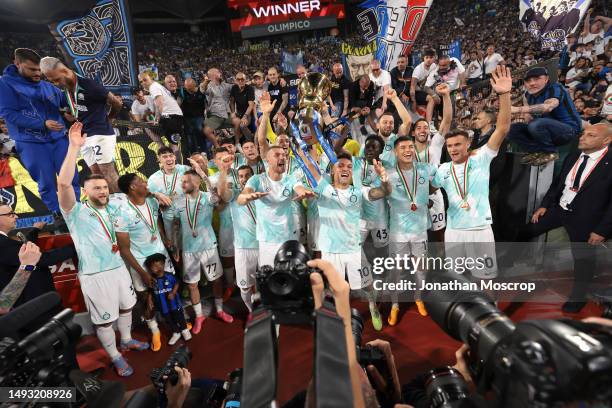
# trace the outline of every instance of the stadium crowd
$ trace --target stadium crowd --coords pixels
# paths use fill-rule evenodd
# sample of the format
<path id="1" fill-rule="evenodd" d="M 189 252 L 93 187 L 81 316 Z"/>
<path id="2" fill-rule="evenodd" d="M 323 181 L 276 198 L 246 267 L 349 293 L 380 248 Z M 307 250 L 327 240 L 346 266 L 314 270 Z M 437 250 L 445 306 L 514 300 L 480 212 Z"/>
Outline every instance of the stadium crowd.
<path id="1" fill-rule="evenodd" d="M 385 71 L 375 59 L 368 65 L 368 73 L 351 81 L 344 75 L 336 39 L 292 45 L 290 51 L 304 53 L 304 64 L 296 69 L 299 78 L 322 70 L 331 79 L 331 94 L 322 102 L 321 119 L 341 136 L 333 145 L 337 163 L 315 147 L 304 151 L 293 143 L 291 121 L 301 114 L 289 101 L 288 84 L 276 64 L 285 45 L 274 43 L 256 50 L 224 48 L 210 34 L 148 35 L 138 41 L 140 62 L 157 65 L 160 81 L 147 71 L 139 75 L 140 86 L 129 109 L 132 120 L 159 125 L 147 133 L 158 145 L 159 170 L 145 180 L 132 172 L 119 175 L 115 166 L 116 133 L 111 120 L 122 108 L 122 101 L 93 80 L 82 78 L 51 53 L 43 58 L 31 49 L 18 48 L 0 80 L 0 111 L 8 136 L 16 141 L 15 149 L 39 187 L 44 202 L 66 225 L 78 253 L 80 285 L 97 335 L 121 377 L 134 372 L 120 350 L 159 351 L 162 346 L 156 311 L 170 327 L 169 345 L 201 333 L 205 318 L 200 291 L 201 283 L 210 282 L 216 317 L 229 325 L 234 319 L 222 306 L 237 285 L 246 308 L 253 311 L 255 268 L 270 263 L 285 240 L 300 239 L 314 256 L 324 259 L 368 301 L 372 326 L 379 331 L 384 325 L 372 284 L 371 260 L 363 249 L 366 244 L 391 257 L 426 254 L 428 241 L 445 242 L 447 253 L 462 257 L 474 250 L 495 254 L 489 187 L 491 161 L 508 149 L 525 152 L 525 164 L 542 165 L 559 159 L 559 149 L 567 149 L 564 167 L 524 235 L 531 237 L 563 225 L 573 241 L 599 245 L 612 236 L 612 200 L 609 195 L 612 180 L 599 164 L 609 161 L 612 111 L 610 20 L 590 13 L 561 56 L 559 73 L 537 64 L 556 55 L 538 50 L 517 23 L 516 5 L 501 1 L 479 2 L 479 7 L 440 1 L 435 4 L 417 45 L 422 61 L 412 68 L 408 57 L 400 57 L 397 66 Z M 462 61 L 437 54 L 436 47 L 455 39 L 449 26 L 457 26 L 456 16 L 461 16 Z M 131 337 L 132 311 L 137 303 L 144 309 L 143 316 L 151 332 L 150 344 Z M 593 272 L 590 263 L 577 264 L 572 299 L 584 298 Z M 6 310 L 20 297 L 26 281 L 1 293 Z M 589 177 L 597 180 L 601 195 L 586 199 L 580 188 Z M 497 278 L 496 262 L 470 274 L 479 279 Z M 16 216 L 10 206 L 0 205 L 0 219 L 13 228 Z M 81 154 L 92 171 L 83 181 L 78 178 L 76 163 Z M 398 324 L 400 304 L 395 297 L 386 322 L 392 327 Z M 42 115 L 38 119 L 21 115 L 22 104 L 33 104 Z M 562 308 L 570 313 L 581 310 L 585 301 L 567 301 Z M 402 274 L 396 270 L 384 278 L 390 283 L 399 282 Z M 312 141 L 314 127 L 299 128 Z M 120 334 L 119 350 L 112 325 L 115 321 Z M 423 302 L 416 300 L 420 314 L 427 315 Z M 190 71 L 194 78 L 182 78 L 181 69 Z M 347 123 L 337 124 L 338 117 L 347 117 Z"/>

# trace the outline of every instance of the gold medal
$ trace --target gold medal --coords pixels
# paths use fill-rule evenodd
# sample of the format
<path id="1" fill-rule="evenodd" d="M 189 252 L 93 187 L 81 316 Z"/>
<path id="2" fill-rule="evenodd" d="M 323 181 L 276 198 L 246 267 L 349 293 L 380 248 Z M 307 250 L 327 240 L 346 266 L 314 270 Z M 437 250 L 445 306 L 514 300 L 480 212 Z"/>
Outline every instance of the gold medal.
<path id="1" fill-rule="evenodd" d="M 194 238 L 198 236 L 196 235 L 198 235 L 196 231 L 192 231 L 192 235 Z"/>
<path id="2" fill-rule="evenodd" d="M 460 204 L 460 208 L 464 209 L 464 210 L 468 211 L 470 210 L 470 206 L 468 202 L 467 201 L 463 201 L 461 205 Z"/>

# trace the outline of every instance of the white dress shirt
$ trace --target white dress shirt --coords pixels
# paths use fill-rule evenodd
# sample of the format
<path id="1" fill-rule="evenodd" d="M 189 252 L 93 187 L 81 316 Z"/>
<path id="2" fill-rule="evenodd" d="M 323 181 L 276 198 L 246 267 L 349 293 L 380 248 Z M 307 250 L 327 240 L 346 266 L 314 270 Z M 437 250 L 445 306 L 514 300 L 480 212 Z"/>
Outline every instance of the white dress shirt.
<path id="1" fill-rule="evenodd" d="M 568 173 L 565 180 L 565 185 L 559 204 L 564 210 L 568 210 L 568 205 L 571 204 L 578 192 L 571 189 L 574 181 L 573 179 L 577 174 L 578 169 L 586 154 L 582 153 L 572 168 Z M 607 147 L 606 147 L 589 154 L 589 158 L 580 179 L 579 186 L 581 187 L 588 176 L 602 157 L 607 152 Z"/>

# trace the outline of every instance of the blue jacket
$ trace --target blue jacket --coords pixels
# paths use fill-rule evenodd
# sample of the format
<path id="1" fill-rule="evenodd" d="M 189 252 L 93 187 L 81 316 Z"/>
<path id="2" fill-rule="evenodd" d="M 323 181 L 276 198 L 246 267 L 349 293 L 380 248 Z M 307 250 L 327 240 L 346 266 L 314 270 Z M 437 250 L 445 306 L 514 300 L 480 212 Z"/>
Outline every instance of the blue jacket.
<path id="1" fill-rule="evenodd" d="M 59 131 L 52 131 L 46 128 L 45 120 L 53 120 L 64 124 L 63 118 L 59 108 L 66 105 L 64 94 L 56 87 L 46 81 L 32 82 L 20 76 L 15 65 L 10 65 L 5 68 L 3 75 L 0 79 L 0 117 L 5 119 L 11 138 L 18 142 L 29 142 L 44 143 L 65 137 L 66 129 Z"/>

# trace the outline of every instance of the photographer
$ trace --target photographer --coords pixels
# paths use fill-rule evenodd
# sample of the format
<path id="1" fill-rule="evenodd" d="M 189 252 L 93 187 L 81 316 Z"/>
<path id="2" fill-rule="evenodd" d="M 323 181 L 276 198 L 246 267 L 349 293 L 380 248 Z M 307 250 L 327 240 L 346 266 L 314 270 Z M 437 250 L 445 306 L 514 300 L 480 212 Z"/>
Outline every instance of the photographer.
<path id="1" fill-rule="evenodd" d="M 75 256 L 75 250 L 73 245 L 49 251 L 43 252 L 36 262 L 24 264 L 21 259 L 21 254 L 25 246 L 20 241 L 9 238 L 8 233 L 15 228 L 18 216 L 8 204 L 0 204 L 0 289 L 3 295 L 0 300 L 0 314 L 7 313 L 10 309 L 37 297 L 46 292 L 55 291 L 52 276 L 49 267 Z M 44 223 L 37 223 L 22 239 L 28 241 L 35 241 Z M 40 253 L 40 249 L 32 242 L 28 245 L 33 245 Z"/>

